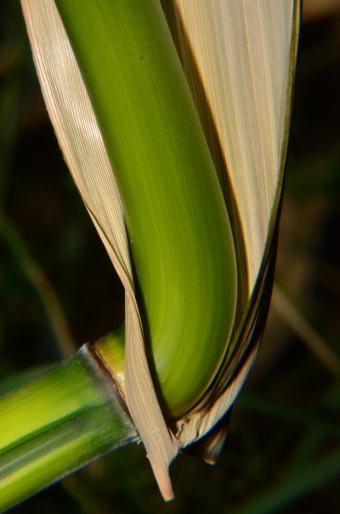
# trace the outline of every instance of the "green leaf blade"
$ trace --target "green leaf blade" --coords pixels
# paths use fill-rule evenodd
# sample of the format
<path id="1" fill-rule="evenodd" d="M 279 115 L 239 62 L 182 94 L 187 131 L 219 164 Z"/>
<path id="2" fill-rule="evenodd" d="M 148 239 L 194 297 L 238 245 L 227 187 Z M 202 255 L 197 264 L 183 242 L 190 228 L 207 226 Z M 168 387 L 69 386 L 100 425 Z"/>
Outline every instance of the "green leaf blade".
<path id="1" fill-rule="evenodd" d="M 235 309 L 236 283 L 235 258 L 230 225 L 214 169 L 178 59 L 172 48 L 171 38 L 156 2 L 136 2 L 127 10 L 125 2 L 105 3 L 99 5 L 94 2 L 85 7 L 82 2 L 58 2 L 58 6 L 83 74 L 114 171 L 124 208 L 136 274 L 138 300 L 146 337 L 152 348 L 149 353 L 154 365 L 160 393 L 171 416 L 178 417 L 188 411 L 209 384 L 221 360 L 233 323 Z M 133 31 L 134 37 L 126 37 Z M 204 351 L 209 343 L 209 352 Z"/>

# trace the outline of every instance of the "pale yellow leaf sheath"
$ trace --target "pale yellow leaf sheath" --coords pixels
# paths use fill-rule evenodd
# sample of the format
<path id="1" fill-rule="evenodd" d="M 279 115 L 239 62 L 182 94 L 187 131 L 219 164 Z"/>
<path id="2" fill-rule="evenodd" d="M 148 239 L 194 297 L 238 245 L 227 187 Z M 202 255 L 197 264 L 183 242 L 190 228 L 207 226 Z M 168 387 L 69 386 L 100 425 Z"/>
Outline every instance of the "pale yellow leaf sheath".
<path id="1" fill-rule="evenodd" d="M 170 434 L 166 425 L 156 397 L 145 354 L 142 329 L 134 289 L 126 232 L 119 194 L 99 128 L 72 49 L 53 0 L 23 0 L 22 4 L 36 66 L 44 97 L 59 143 L 74 180 L 112 261 L 121 279 L 126 291 L 126 361 L 128 367 L 131 360 L 130 353 L 134 351 L 133 362 L 137 362 L 139 370 L 133 369 L 130 374 L 133 378 L 138 376 L 137 391 L 143 383 L 143 389 L 137 396 L 143 395 L 144 408 L 149 414 L 149 422 L 144 430 L 142 421 L 134 420 L 139 427 L 140 434 L 147 449 L 149 458 L 164 497 L 169 500 L 173 494 L 168 472 L 169 463 L 177 453 L 178 444 Z M 139 411 L 139 404 L 135 410 Z"/>
<path id="2" fill-rule="evenodd" d="M 291 108 L 292 86 L 296 59 L 300 4 L 296 1 L 284 0 L 270 1 L 234 0 L 164 0 L 163 3 L 208 142 L 231 215 L 231 219 L 240 273 L 238 279 L 240 293 L 234 336 L 230 342 L 225 361 L 215 382 L 215 390 L 209 392 L 197 407 L 196 412 L 187 417 L 190 421 L 183 424 L 180 439 L 182 447 L 204 435 L 231 406 L 253 363 L 260 341 L 270 297 L 275 259 L 276 236 L 282 191 Z"/>

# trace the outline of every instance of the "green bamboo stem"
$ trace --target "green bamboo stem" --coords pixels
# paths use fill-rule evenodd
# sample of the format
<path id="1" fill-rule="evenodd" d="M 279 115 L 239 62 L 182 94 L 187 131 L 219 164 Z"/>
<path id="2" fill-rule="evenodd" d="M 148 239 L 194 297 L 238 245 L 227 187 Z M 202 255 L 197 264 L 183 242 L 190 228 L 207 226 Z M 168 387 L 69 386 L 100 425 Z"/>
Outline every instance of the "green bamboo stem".
<path id="1" fill-rule="evenodd" d="M 113 379 L 98 357 L 92 346 L 87 343 L 74 356 L 33 381 L 1 398 L 0 399 L 0 513 L 112 449 L 128 444 L 137 439 L 137 434 Z"/>

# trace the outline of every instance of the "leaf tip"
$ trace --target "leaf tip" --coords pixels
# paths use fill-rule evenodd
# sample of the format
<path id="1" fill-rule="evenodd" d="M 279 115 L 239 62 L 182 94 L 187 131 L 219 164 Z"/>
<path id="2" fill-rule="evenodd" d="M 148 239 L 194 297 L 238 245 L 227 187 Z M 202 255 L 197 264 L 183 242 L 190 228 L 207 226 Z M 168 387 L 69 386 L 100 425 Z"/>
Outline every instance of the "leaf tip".
<path id="1" fill-rule="evenodd" d="M 151 465 L 159 488 L 164 500 L 168 502 L 174 499 L 174 493 L 168 469 L 161 467 L 156 463 L 150 460 Z"/>

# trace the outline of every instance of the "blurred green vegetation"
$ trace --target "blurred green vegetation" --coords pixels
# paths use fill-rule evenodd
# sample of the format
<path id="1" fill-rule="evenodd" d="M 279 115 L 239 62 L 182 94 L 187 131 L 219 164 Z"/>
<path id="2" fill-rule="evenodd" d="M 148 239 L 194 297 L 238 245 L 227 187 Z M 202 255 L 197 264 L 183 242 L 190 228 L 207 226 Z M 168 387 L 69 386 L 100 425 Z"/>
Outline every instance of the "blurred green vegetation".
<path id="1" fill-rule="evenodd" d="M 258 361 L 234 408 L 228 440 L 216 467 L 211 467 L 194 457 L 180 456 L 171 468 L 176 498 L 171 504 L 163 504 L 142 446 L 124 448 L 100 460 L 13 509 L 12 513 L 84 513 L 88 514 L 131 513 L 267 513 L 276 512 L 303 513 L 338 513 L 340 464 L 340 381 L 329 372 L 280 318 L 274 304 Z M 50 321 L 53 317 L 28 271 L 28 263 L 34 263 L 54 290 L 74 340 L 79 344 L 96 339 L 119 325 L 124 315 L 123 290 L 64 164 L 40 94 L 18 1 L 2 0 L 0 11 L 0 354 L 0 388 L 2 392 L 61 358 L 65 350 Z M 277 281 L 336 354 L 340 357 L 340 99 L 340 14 L 303 24 L 300 53 L 277 269 Z"/>

